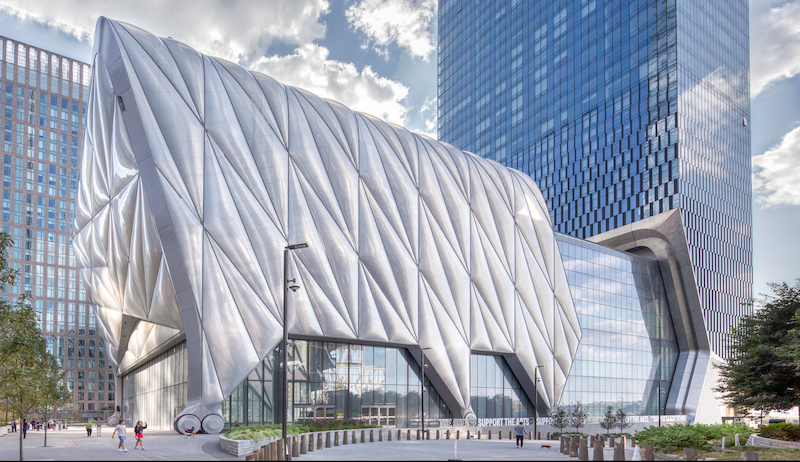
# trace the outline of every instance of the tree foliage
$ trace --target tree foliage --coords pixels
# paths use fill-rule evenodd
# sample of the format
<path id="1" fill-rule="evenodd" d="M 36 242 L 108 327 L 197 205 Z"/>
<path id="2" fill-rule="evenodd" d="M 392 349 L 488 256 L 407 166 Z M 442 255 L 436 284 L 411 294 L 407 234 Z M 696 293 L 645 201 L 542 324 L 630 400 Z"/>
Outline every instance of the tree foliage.
<path id="1" fill-rule="evenodd" d="M 721 379 L 716 391 L 722 394 L 724 401 L 729 405 L 747 410 L 787 410 L 800 404 L 800 362 L 797 355 L 800 351 L 800 282 L 793 287 L 783 284 L 770 284 L 774 294 L 765 300 L 763 308 L 759 309 L 751 316 L 744 317 L 734 330 L 729 361 L 719 367 Z"/>
<path id="2" fill-rule="evenodd" d="M 615 427 L 620 429 L 620 434 L 627 428 L 633 425 L 629 420 L 626 411 L 621 408 L 616 411 L 615 420 Z"/>
<path id="3" fill-rule="evenodd" d="M 40 327 L 40 321 L 33 306 L 31 298 L 26 295 L 22 295 L 13 300 L 0 300 L 0 398 L 13 416 L 21 422 L 36 410 L 48 405 L 55 395 L 62 395 L 53 391 L 63 387 L 63 375 L 55 358 L 47 350 L 47 344 Z M 7 233 L 0 233 L 0 291 L 7 292 L 9 287 L 13 287 L 18 272 L 11 267 L 8 260 L 8 253 L 13 243 Z M 19 431 L 19 457 L 23 460 L 22 432 Z"/>
<path id="4" fill-rule="evenodd" d="M 556 405 L 551 411 L 550 416 L 553 426 L 559 428 L 559 432 L 563 434 L 563 429 L 569 425 L 570 417 L 564 407 L 560 405 Z"/>
<path id="5" fill-rule="evenodd" d="M 617 422 L 615 412 L 613 406 L 608 406 L 603 417 L 599 423 L 602 428 L 606 430 L 606 435 L 610 435 L 610 430 L 616 428 Z"/>
<path id="6" fill-rule="evenodd" d="M 585 425 L 587 417 L 587 413 L 583 410 L 582 405 L 579 400 L 578 402 L 569 418 L 569 426 L 575 428 L 577 433 Z"/>

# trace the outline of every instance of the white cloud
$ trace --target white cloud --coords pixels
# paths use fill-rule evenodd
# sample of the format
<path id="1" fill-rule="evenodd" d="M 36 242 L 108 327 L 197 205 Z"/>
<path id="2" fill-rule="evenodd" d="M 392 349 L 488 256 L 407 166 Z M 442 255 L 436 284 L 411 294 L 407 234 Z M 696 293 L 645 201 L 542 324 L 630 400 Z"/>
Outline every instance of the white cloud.
<path id="1" fill-rule="evenodd" d="M 404 104 L 409 89 L 397 81 L 380 76 L 368 65 L 359 71 L 353 64 L 329 59 L 329 49 L 311 42 L 325 38 L 326 27 L 322 20 L 329 11 L 329 0 L 240 0 L 232 2 L 223 0 L 24 0 L 0 0 L 0 10 L 22 19 L 36 22 L 91 43 L 96 21 L 101 15 L 135 25 L 160 36 L 168 36 L 185 43 L 203 53 L 233 61 L 247 68 L 266 73 L 286 84 L 303 88 L 324 97 L 336 100 L 354 109 L 400 124 L 405 123 L 408 110 Z M 264 53 L 275 42 L 298 46 L 292 55 L 263 58 Z"/>
<path id="2" fill-rule="evenodd" d="M 352 64 L 328 59 L 329 52 L 327 48 L 314 44 L 307 44 L 296 49 L 294 54 L 261 58 L 253 63 L 253 69 L 267 74 L 282 82 L 305 89 L 322 97 L 333 99 L 353 109 L 402 125 L 406 121 L 407 109 L 402 103 L 408 93 L 408 88 L 399 82 L 377 75 L 370 66 L 366 66 L 360 71 Z"/>
<path id="3" fill-rule="evenodd" d="M 232 2 L 221 0 L 48 0 L 0 0 L 0 10 L 17 17 L 38 22 L 63 31 L 82 40 L 91 41 L 96 21 L 101 15 L 141 27 L 160 36 L 169 36 L 186 43 L 204 53 L 238 62 L 249 61 L 263 54 L 272 42 L 278 41 L 290 44 L 304 44 L 325 36 L 326 26 L 320 20 L 329 10 L 328 0 L 273 0 L 266 2 L 255 0 L 240 0 Z"/>
<path id="4" fill-rule="evenodd" d="M 785 135 L 780 144 L 772 148 L 763 154 L 752 158 L 754 174 L 753 179 L 753 184 L 756 195 L 757 201 L 767 206 L 792 205 L 800 205 L 800 126 Z"/>
<path id="5" fill-rule="evenodd" d="M 771 84 L 792 77 L 800 72 L 800 12 L 800 0 L 789 1 L 774 7 L 767 5 L 765 0 L 758 2 L 753 2 L 753 20 L 751 24 L 751 62 L 752 76 L 751 81 L 752 95 L 755 96 Z"/>
<path id="6" fill-rule="evenodd" d="M 430 97 L 425 99 L 423 104 L 418 111 L 418 113 L 423 120 L 424 118 L 425 129 L 418 132 L 420 133 L 434 139 L 438 139 L 437 134 L 437 101 L 436 97 Z"/>
<path id="7" fill-rule="evenodd" d="M 364 33 L 367 38 L 366 47 L 373 43 L 376 45 L 376 51 L 388 58 L 388 45 L 394 42 L 400 47 L 408 50 L 411 55 L 428 60 L 430 55 L 435 49 L 435 35 L 430 31 L 436 12 L 437 4 L 436 0 L 362 0 L 347 9 L 346 16 L 351 27 Z"/>

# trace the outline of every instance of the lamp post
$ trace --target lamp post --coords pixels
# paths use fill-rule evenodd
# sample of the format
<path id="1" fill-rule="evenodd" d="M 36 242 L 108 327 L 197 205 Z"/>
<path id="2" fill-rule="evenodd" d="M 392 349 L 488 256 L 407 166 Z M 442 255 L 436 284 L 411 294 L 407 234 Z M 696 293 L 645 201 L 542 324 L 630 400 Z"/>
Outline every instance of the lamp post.
<path id="1" fill-rule="evenodd" d="M 283 376 L 282 399 L 283 407 L 282 430 L 282 438 L 285 455 L 285 460 L 291 461 L 291 452 L 287 443 L 288 398 L 288 329 L 287 302 L 289 289 L 295 292 L 300 288 L 296 283 L 296 278 L 288 280 L 288 261 L 289 251 L 291 251 L 309 247 L 305 242 L 300 244 L 288 245 L 284 250 L 284 267 L 283 288 L 284 292 L 283 307 L 283 332 L 282 355 L 282 372 Z M 293 285 L 289 286 L 290 281 Z"/>
<path id="2" fill-rule="evenodd" d="M 661 399 L 663 391 L 662 390 L 662 380 L 659 380 L 658 383 L 658 425 L 660 428 L 661 424 L 661 410 L 662 412 L 661 405 Z"/>
<path id="3" fill-rule="evenodd" d="M 420 367 L 421 371 L 421 402 L 421 411 L 422 433 L 422 437 L 425 441 L 425 428 L 424 405 L 424 379 L 425 375 L 424 373 L 426 365 L 425 360 L 425 351 L 432 349 L 429 347 L 421 348 L 421 363 Z"/>
<path id="4" fill-rule="evenodd" d="M 534 369 L 535 369 L 534 384 L 534 400 L 533 404 L 534 408 L 534 436 L 538 441 L 538 411 L 536 407 L 536 404 L 538 400 L 538 370 L 541 368 L 545 368 L 545 366 L 541 366 L 537 365 Z"/>

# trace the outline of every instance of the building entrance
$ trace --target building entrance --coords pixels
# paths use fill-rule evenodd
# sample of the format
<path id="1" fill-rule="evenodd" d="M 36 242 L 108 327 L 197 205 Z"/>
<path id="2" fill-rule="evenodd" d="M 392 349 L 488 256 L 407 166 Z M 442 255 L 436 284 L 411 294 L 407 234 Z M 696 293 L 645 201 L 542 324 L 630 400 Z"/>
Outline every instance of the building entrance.
<path id="1" fill-rule="evenodd" d="M 396 426 L 396 406 L 392 405 L 387 406 L 362 406 L 361 411 L 361 419 L 371 425 L 384 426 Z"/>

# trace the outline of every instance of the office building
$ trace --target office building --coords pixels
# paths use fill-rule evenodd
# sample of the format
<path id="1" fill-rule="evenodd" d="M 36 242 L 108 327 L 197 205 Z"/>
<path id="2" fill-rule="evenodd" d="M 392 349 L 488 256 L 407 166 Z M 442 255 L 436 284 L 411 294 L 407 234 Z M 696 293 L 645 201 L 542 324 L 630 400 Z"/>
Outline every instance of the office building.
<path id="1" fill-rule="evenodd" d="M 4 166 L 2 196 L 2 230 L 12 237 L 15 244 L 9 255 L 12 267 L 20 272 L 17 283 L 1 296 L 12 299 L 23 293 L 30 295 L 41 320 L 49 351 L 55 354 L 65 371 L 67 387 L 73 392 L 74 404 L 68 413 L 76 418 L 103 417 L 101 410 L 114 406 L 114 376 L 105 355 L 105 350 L 93 310 L 80 280 L 71 243 L 74 203 L 78 182 L 78 171 L 89 89 L 90 67 L 84 63 L 4 37 L 0 37 L 0 84 L 2 88 L 2 153 Z"/>
<path id="2" fill-rule="evenodd" d="M 291 420 L 357 418 L 388 426 L 415 427 L 420 424 L 423 386 L 426 421 L 473 425 L 499 418 L 534 418 L 568 397 L 595 408 L 623 399 L 625 408 L 642 416 L 658 412 L 657 384 L 662 384 L 669 413 L 692 419 L 704 401 L 713 400 L 707 381 L 710 359 L 680 215 L 667 212 L 600 236 L 598 244 L 555 233 L 539 188 L 527 175 L 300 90 L 124 23 L 100 18 L 95 35 L 94 69 L 74 227 L 77 257 L 105 336 L 121 392 L 116 397 L 121 410 L 112 420 L 146 415 L 152 427 L 219 432 L 229 423 L 276 422 L 285 411 Z M 284 322 L 288 330 L 289 408 L 282 404 L 281 348 Z"/>
<path id="3" fill-rule="evenodd" d="M 752 297 L 752 242 L 748 1 L 628 0 L 495 1 L 443 0 L 439 2 L 438 134 L 441 140 L 528 173 L 542 190 L 556 231 L 585 239 L 670 210 L 681 210 L 711 350 L 725 358 L 730 330 L 752 308 L 741 305 Z"/>

